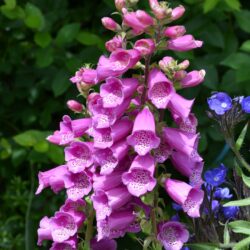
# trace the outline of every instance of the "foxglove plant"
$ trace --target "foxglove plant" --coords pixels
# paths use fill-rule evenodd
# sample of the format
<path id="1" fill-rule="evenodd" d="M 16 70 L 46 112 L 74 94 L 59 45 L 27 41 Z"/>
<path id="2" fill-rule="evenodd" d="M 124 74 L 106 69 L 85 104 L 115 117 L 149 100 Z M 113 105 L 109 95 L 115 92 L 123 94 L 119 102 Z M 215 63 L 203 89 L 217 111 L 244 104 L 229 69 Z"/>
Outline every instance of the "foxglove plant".
<path id="1" fill-rule="evenodd" d="M 203 160 L 197 151 L 199 135 L 196 130 L 198 124 L 195 115 L 191 111 L 194 101 L 186 99 L 178 93 L 178 89 L 193 87 L 201 83 L 206 75 L 204 70 L 187 72 L 189 60 L 178 63 L 174 58 L 166 56 L 158 62 L 153 61 L 154 56 L 159 50 L 172 51 L 188 51 L 202 46 L 202 42 L 197 40 L 191 35 L 185 35 L 186 31 L 184 26 L 168 25 L 183 16 L 185 10 L 183 5 L 172 9 L 164 2 L 148 0 L 152 13 L 133 9 L 133 3 L 138 1 L 116 0 L 115 4 L 122 18 L 121 25 L 109 17 L 104 17 L 101 22 L 105 28 L 116 33 L 105 45 L 110 55 L 101 55 L 95 69 L 84 67 L 80 68 L 70 80 L 86 99 L 86 107 L 74 100 L 67 101 L 68 108 L 77 113 L 81 113 L 85 116 L 75 120 L 66 115 L 60 123 L 60 129 L 46 139 L 53 143 L 65 147 L 65 164 L 50 170 L 39 173 L 38 195 L 45 187 L 50 187 L 56 193 L 66 188 L 67 201 L 52 218 L 44 217 L 41 221 L 38 233 L 40 246 L 43 240 L 53 240 L 52 249 L 77 249 L 77 245 L 86 247 L 83 249 L 116 249 L 117 245 L 114 239 L 122 237 L 128 232 L 132 233 L 145 232 L 143 225 L 147 222 L 152 225 L 151 231 L 143 244 L 145 249 L 150 245 L 155 249 L 161 248 L 179 250 L 190 239 L 187 227 L 179 221 L 172 221 L 167 213 L 163 218 L 159 212 L 165 209 L 166 203 L 160 201 L 160 189 L 164 186 L 167 192 L 162 198 L 167 199 L 167 193 L 192 219 L 200 216 L 200 206 L 203 200 L 202 179 Z M 169 159 L 183 178 L 179 180 L 171 178 L 164 163 Z M 165 115 L 168 111 L 175 126 L 170 128 L 171 122 L 166 123 Z M 95 85 L 99 85 L 100 92 L 87 93 Z"/>

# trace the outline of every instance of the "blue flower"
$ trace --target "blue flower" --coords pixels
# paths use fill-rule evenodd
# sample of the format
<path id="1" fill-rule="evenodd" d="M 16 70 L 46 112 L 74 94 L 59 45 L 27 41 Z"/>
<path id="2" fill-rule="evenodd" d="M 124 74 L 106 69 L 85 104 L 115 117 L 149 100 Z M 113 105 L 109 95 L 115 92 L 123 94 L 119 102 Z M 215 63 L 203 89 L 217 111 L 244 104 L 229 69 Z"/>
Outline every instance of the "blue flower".
<path id="1" fill-rule="evenodd" d="M 231 217 L 231 219 L 236 217 L 238 212 L 239 212 L 239 207 L 235 206 L 232 206 L 228 207 L 224 207 L 223 206 L 222 211 L 224 215 L 225 219 L 230 219 Z"/>
<path id="2" fill-rule="evenodd" d="M 247 97 L 246 97 L 242 100 L 241 104 L 242 108 L 245 113 L 250 113 L 250 96 Z"/>
<path id="3" fill-rule="evenodd" d="M 212 200 L 211 207 L 212 210 L 215 216 L 217 217 L 217 214 L 219 210 L 220 206 L 220 204 L 218 200 Z M 208 208 L 206 208 L 205 207 L 204 212 L 207 216 L 209 213 L 209 212 Z"/>
<path id="4" fill-rule="evenodd" d="M 214 198 L 219 199 L 228 199 L 232 198 L 232 196 L 234 195 L 230 194 L 230 192 L 229 188 L 225 187 L 226 188 L 217 188 L 214 193 Z"/>
<path id="5" fill-rule="evenodd" d="M 180 250 L 190 250 L 190 248 L 188 247 L 184 247 Z"/>
<path id="6" fill-rule="evenodd" d="M 178 211 L 182 210 L 182 206 L 179 205 L 179 204 L 172 202 L 172 208 L 177 211 Z"/>
<path id="7" fill-rule="evenodd" d="M 222 184 L 225 180 L 227 172 L 227 168 L 222 164 L 221 163 L 220 167 L 209 170 L 205 172 L 204 177 L 207 183 L 215 187 L 216 187 Z"/>
<path id="8" fill-rule="evenodd" d="M 231 97 L 226 94 L 227 93 L 222 92 L 218 92 L 210 97 L 207 101 L 210 109 L 215 111 L 215 113 L 219 115 L 223 115 L 224 113 L 232 108 L 232 101 Z"/>

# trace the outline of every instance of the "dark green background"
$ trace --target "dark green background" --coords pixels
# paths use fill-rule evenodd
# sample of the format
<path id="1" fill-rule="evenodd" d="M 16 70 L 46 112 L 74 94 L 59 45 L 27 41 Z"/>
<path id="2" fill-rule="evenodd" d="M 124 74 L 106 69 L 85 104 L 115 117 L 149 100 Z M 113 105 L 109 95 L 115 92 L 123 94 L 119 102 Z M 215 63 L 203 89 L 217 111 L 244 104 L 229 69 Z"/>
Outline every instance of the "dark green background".
<path id="1" fill-rule="evenodd" d="M 56 129 L 63 114 L 67 113 L 75 116 L 67 110 L 65 102 L 69 99 L 75 99 L 78 93 L 68 79 L 80 67 L 85 63 L 95 64 L 100 56 L 104 51 L 104 41 L 112 37 L 112 33 L 104 30 L 99 19 L 115 11 L 113 0 L 36 0 L 32 1 L 16 0 L 5 0 L 0 7 L 0 142 L 0 200 L 0 249 L 36 249 L 36 231 L 39 220 L 45 215 L 51 216 L 62 203 L 63 194 L 55 195 L 49 190 L 44 191 L 40 196 L 34 197 L 34 192 L 37 186 L 37 171 L 53 168 L 63 162 L 63 153 L 58 147 L 48 144 L 43 138 Z M 188 32 L 204 42 L 203 48 L 192 52 L 175 54 L 179 61 L 187 57 L 191 62 L 191 69 L 199 69 L 204 68 L 207 72 L 206 80 L 203 85 L 181 92 L 188 97 L 197 97 L 194 110 L 199 119 L 201 136 L 200 150 L 206 162 L 206 168 L 212 167 L 217 164 L 216 159 L 220 154 L 224 146 L 223 138 L 206 116 L 206 98 L 214 91 L 227 91 L 231 96 L 244 95 L 250 95 L 250 1 L 234 0 L 184 0 L 174 1 L 172 7 L 180 3 L 187 7 L 186 15 L 177 23 L 185 23 Z M 135 242 L 128 237 L 123 240 L 120 249 L 135 249 Z M 222 160 L 230 167 L 232 163 L 232 155 L 226 154 Z M 140 0 L 140 5 L 148 9 L 147 0 Z M 248 152 L 249 139 L 244 148 Z M 76 98 L 80 101 L 84 102 L 81 96 Z M 168 55 L 166 50 L 162 55 Z"/>

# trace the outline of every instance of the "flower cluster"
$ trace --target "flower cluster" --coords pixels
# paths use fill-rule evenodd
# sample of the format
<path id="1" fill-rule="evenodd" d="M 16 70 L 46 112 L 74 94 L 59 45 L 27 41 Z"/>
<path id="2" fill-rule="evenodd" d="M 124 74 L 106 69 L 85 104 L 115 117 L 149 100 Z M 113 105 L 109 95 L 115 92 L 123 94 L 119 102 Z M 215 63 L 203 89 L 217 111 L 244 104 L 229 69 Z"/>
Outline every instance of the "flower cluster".
<path id="1" fill-rule="evenodd" d="M 95 69 L 84 67 L 78 70 L 70 80 L 75 84 L 81 93 L 87 96 L 86 109 L 79 103 L 73 100 L 67 103 L 69 108 L 78 113 L 84 112 L 86 118 L 73 120 L 65 115 L 60 124 L 60 129 L 47 138 L 50 142 L 65 147 L 65 164 L 45 172 L 40 172 L 37 194 L 48 186 L 56 193 L 66 188 L 67 201 L 53 217 L 42 219 L 38 233 L 40 245 L 44 239 L 53 240 L 52 249 L 76 249 L 77 241 L 77 233 L 84 225 L 85 218 L 91 216 L 92 205 L 95 212 L 97 236 L 90 241 L 91 249 L 116 249 L 116 243 L 113 239 L 124 236 L 128 232 L 138 233 L 141 229 L 141 220 L 149 220 L 153 204 L 146 204 L 141 197 L 158 189 L 159 165 L 169 159 L 178 172 L 188 179 L 188 183 L 167 177 L 164 181 L 166 192 L 190 217 L 200 217 L 199 209 L 203 200 L 202 177 L 203 161 L 197 151 L 199 136 L 197 132 L 197 119 L 191 111 L 194 100 L 188 100 L 177 93 L 178 89 L 196 86 L 204 80 L 205 70 L 186 72 L 189 65 L 188 59 L 180 63 L 168 56 L 151 66 L 151 59 L 158 49 L 178 51 L 186 51 L 203 46 L 202 42 L 194 39 L 192 35 L 185 35 L 186 31 L 184 26 L 165 26 L 182 16 L 185 10 L 183 5 L 172 9 L 156 0 L 148 0 L 153 16 L 142 10 L 132 11 L 129 1 L 116 0 L 115 4 L 122 17 L 121 25 L 108 16 L 101 19 L 105 28 L 116 33 L 114 37 L 106 43 L 106 48 L 110 52 L 109 56 L 101 56 Z M 161 242 L 165 249 L 181 249 L 184 243 L 188 241 L 189 234 L 183 223 L 170 221 L 160 222 L 157 217 L 158 228 L 154 240 Z M 167 109 L 175 122 L 175 127 L 167 126 L 164 115 Z M 88 91 L 93 85 L 100 85 L 100 91 L 87 95 Z M 133 42 L 136 37 L 145 33 L 150 37 Z M 85 241 L 90 236 L 86 232 Z M 139 74 L 135 75 L 134 70 L 138 70 Z"/>
<path id="2" fill-rule="evenodd" d="M 227 187 L 220 187 L 226 182 L 227 170 L 228 170 L 222 163 L 220 166 L 211 170 L 206 171 L 204 175 L 205 181 L 206 181 L 204 185 L 206 190 L 208 203 L 208 207 L 205 208 L 204 212 L 206 213 L 210 213 L 210 216 L 214 216 L 222 221 L 228 219 L 232 219 L 236 217 L 239 211 L 239 208 L 235 206 L 223 207 L 223 201 L 226 200 L 230 199 L 234 196 L 230 192 L 229 188 Z"/>

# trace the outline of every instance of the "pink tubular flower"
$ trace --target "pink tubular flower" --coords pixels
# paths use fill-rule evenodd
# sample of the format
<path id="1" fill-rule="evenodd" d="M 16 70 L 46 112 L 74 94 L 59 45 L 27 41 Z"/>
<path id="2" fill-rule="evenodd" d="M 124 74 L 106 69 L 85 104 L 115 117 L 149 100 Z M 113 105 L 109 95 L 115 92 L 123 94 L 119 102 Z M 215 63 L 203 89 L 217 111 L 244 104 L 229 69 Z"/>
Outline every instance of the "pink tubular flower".
<path id="1" fill-rule="evenodd" d="M 200 212 L 199 210 L 201 205 L 203 201 L 204 193 L 203 191 L 197 188 L 194 188 L 186 183 L 181 181 L 175 180 L 168 178 L 165 183 L 165 188 L 168 194 L 177 204 L 181 205 L 184 211 L 185 212 L 191 217 L 195 218 L 200 216 Z"/>
<path id="2" fill-rule="evenodd" d="M 105 43 L 105 45 L 106 49 L 110 52 L 112 52 L 119 48 L 122 48 L 122 44 L 123 40 L 121 36 L 116 36 L 114 37 L 110 40 Z"/>
<path id="3" fill-rule="evenodd" d="M 179 250 L 182 248 L 183 244 L 187 242 L 189 238 L 189 233 L 188 231 L 182 223 L 174 221 L 169 221 L 167 222 L 163 222 L 158 225 L 158 232 L 157 239 L 161 242 L 165 249 L 166 250 Z"/>
<path id="4" fill-rule="evenodd" d="M 197 127 L 198 125 L 198 121 L 194 114 L 192 113 L 190 113 L 188 117 L 184 119 L 176 115 L 173 116 L 175 122 L 179 127 L 180 130 L 184 131 L 189 133 L 196 134 Z"/>
<path id="5" fill-rule="evenodd" d="M 107 148 L 111 147 L 114 143 L 124 138 L 131 132 L 132 128 L 132 122 L 127 119 L 120 119 L 122 120 L 118 120 L 114 125 L 109 128 L 99 129 L 94 129 L 93 131 L 94 143 L 94 147 L 99 148 Z"/>
<path id="6" fill-rule="evenodd" d="M 123 12 L 124 12 L 123 21 L 124 25 L 125 25 L 133 29 L 134 33 L 139 35 L 139 34 L 143 33 L 146 29 L 154 24 L 154 21 L 152 17 L 144 11 L 140 10 L 138 10 L 135 12 L 126 12 L 128 11 L 124 9 Z"/>
<path id="7" fill-rule="evenodd" d="M 39 180 L 39 186 L 36 192 L 36 194 L 39 194 L 44 188 L 49 187 L 56 193 L 63 189 L 63 188 L 67 188 L 71 186 L 73 184 L 70 178 L 71 175 L 69 171 L 68 170 L 66 165 L 63 165 L 44 172 L 39 172 L 38 176 Z"/>
<path id="8" fill-rule="evenodd" d="M 149 3 L 150 7 L 157 19 L 161 19 L 159 20 L 166 18 L 167 14 L 168 14 L 167 11 L 167 7 L 165 6 L 161 6 L 158 1 L 159 0 L 149 0 Z"/>
<path id="9" fill-rule="evenodd" d="M 185 12 L 185 8 L 181 5 L 177 7 L 172 10 L 171 17 L 172 20 L 176 20 L 183 16 L 184 12 Z"/>
<path id="10" fill-rule="evenodd" d="M 114 77 L 119 76 L 126 72 L 128 70 L 134 67 L 136 63 L 140 60 L 140 54 L 137 50 L 131 49 L 132 50 L 117 49 L 116 51 L 112 52 L 109 58 L 102 56 L 100 58 L 97 67 L 97 77 L 99 81 L 106 79 L 108 77 Z"/>
<path id="11" fill-rule="evenodd" d="M 161 142 L 159 146 L 159 147 L 154 150 L 154 157 L 155 161 L 159 163 L 163 163 L 168 159 L 172 152 L 172 148 L 165 142 L 163 141 L 165 140 L 161 140 Z"/>
<path id="12" fill-rule="evenodd" d="M 203 43 L 202 41 L 197 40 L 196 41 L 192 35 L 183 35 L 185 36 L 178 37 L 174 39 L 170 39 L 168 42 L 167 48 L 170 50 L 177 51 L 188 51 L 197 48 L 201 47 Z"/>
<path id="13" fill-rule="evenodd" d="M 51 230 L 50 225 L 50 220 L 47 216 L 42 218 L 39 224 L 39 228 L 37 232 L 38 234 L 38 240 L 37 245 L 40 246 L 42 245 L 43 240 L 52 240 Z"/>
<path id="14" fill-rule="evenodd" d="M 187 74 L 180 82 L 181 86 L 184 88 L 197 86 L 198 85 L 204 81 L 205 74 L 206 74 L 205 70 L 199 70 L 201 71 L 194 70 L 196 71 L 192 71 Z"/>
<path id="15" fill-rule="evenodd" d="M 148 107 L 145 107 L 136 117 L 134 123 L 132 135 L 128 136 L 127 139 L 128 144 L 134 147 L 134 150 L 140 155 L 145 155 L 153 149 L 158 147 L 160 143 L 160 138 L 156 136 L 155 129 L 155 123 L 153 114 L 150 111 Z"/>
<path id="16" fill-rule="evenodd" d="M 154 53 L 155 49 L 155 44 L 153 40 L 151 39 L 140 39 L 135 42 L 134 49 L 138 50 L 142 56 L 146 56 Z"/>
<path id="17" fill-rule="evenodd" d="M 90 85 L 95 85 L 97 82 L 97 74 L 96 70 L 88 68 L 83 68 L 82 66 L 75 74 L 75 76 L 71 77 L 70 80 L 73 83 L 82 83 L 92 86 Z"/>
<path id="18" fill-rule="evenodd" d="M 155 68 L 150 71 L 148 79 L 148 89 L 149 87 L 148 93 L 148 97 L 155 106 L 159 109 L 164 109 L 167 107 L 168 103 L 171 99 L 174 92 L 175 92 L 172 82 L 158 69 Z"/>
<path id="19" fill-rule="evenodd" d="M 101 20 L 104 27 L 109 30 L 113 31 L 117 31 L 120 30 L 120 25 L 115 22 L 112 18 L 108 17 L 103 17 Z"/>
<path id="20" fill-rule="evenodd" d="M 111 173 L 115 168 L 118 165 L 119 161 L 127 155 L 129 148 L 128 144 L 127 144 L 126 140 L 121 140 L 115 144 L 110 148 L 103 149 L 99 149 L 95 151 L 95 158 L 97 162 L 101 167 L 101 169 L 100 174 L 105 175 L 107 175 Z"/>
<path id="21" fill-rule="evenodd" d="M 68 169 L 73 173 L 78 173 L 84 170 L 89 167 L 93 164 L 93 159 L 92 155 L 93 147 L 93 143 L 89 142 L 72 142 L 69 147 L 65 147 L 65 159 L 67 162 Z"/>
<path id="22" fill-rule="evenodd" d="M 175 115 L 181 117 L 182 119 L 186 119 L 189 115 L 191 111 L 192 106 L 194 102 L 194 100 L 188 100 L 176 93 L 173 93 L 171 98 L 168 104 L 168 108 L 171 112 L 174 117 Z"/>
<path id="23" fill-rule="evenodd" d="M 138 80 L 134 78 L 118 79 L 119 78 L 109 77 L 111 78 L 107 78 L 106 83 L 102 84 L 100 90 L 100 96 L 102 97 L 103 107 L 106 108 L 114 108 L 122 104 L 125 99 L 132 96 L 139 84 L 138 85 Z"/>
<path id="24" fill-rule="evenodd" d="M 99 241 L 98 242 L 96 238 L 95 238 L 91 240 L 91 250 L 116 250 L 117 248 L 117 244 L 115 240 L 106 238 L 107 239 L 103 239 Z"/>
<path id="25" fill-rule="evenodd" d="M 175 26 L 167 27 L 164 32 L 164 35 L 168 37 L 173 39 L 179 37 L 183 36 L 186 32 L 186 30 L 184 26 L 181 26 L 177 25 Z"/>
<path id="26" fill-rule="evenodd" d="M 129 192 L 133 195 L 137 197 L 141 196 L 150 191 L 152 191 L 156 184 L 156 181 L 153 176 L 155 167 L 154 158 L 150 155 L 148 154 L 144 156 L 137 156 L 134 160 L 128 172 L 125 172 L 122 177 L 123 184 L 124 183 L 127 187 Z"/>
<path id="27" fill-rule="evenodd" d="M 198 139 L 199 134 L 191 134 L 180 130 L 175 128 L 174 128 L 167 127 L 163 129 L 163 136 L 165 140 L 170 146 L 176 150 L 184 153 L 189 156 L 193 156 L 192 155 L 196 149 L 197 137 Z"/>
<path id="28" fill-rule="evenodd" d="M 66 250 L 64 249 L 71 250 L 77 250 L 77 237 L 72 237 L 67 240 L 61 243 L 55 242 L 53 242 L 52 247 L 51 246 L 50 250 Z"/>
<path id="29" fill-rule="evenodd" d="M 83 109 L 82 104 L 74 100 L 68 100 L 67 103 L 68 108 L 74 112 L 79 113 L 81 113 Z"/>

